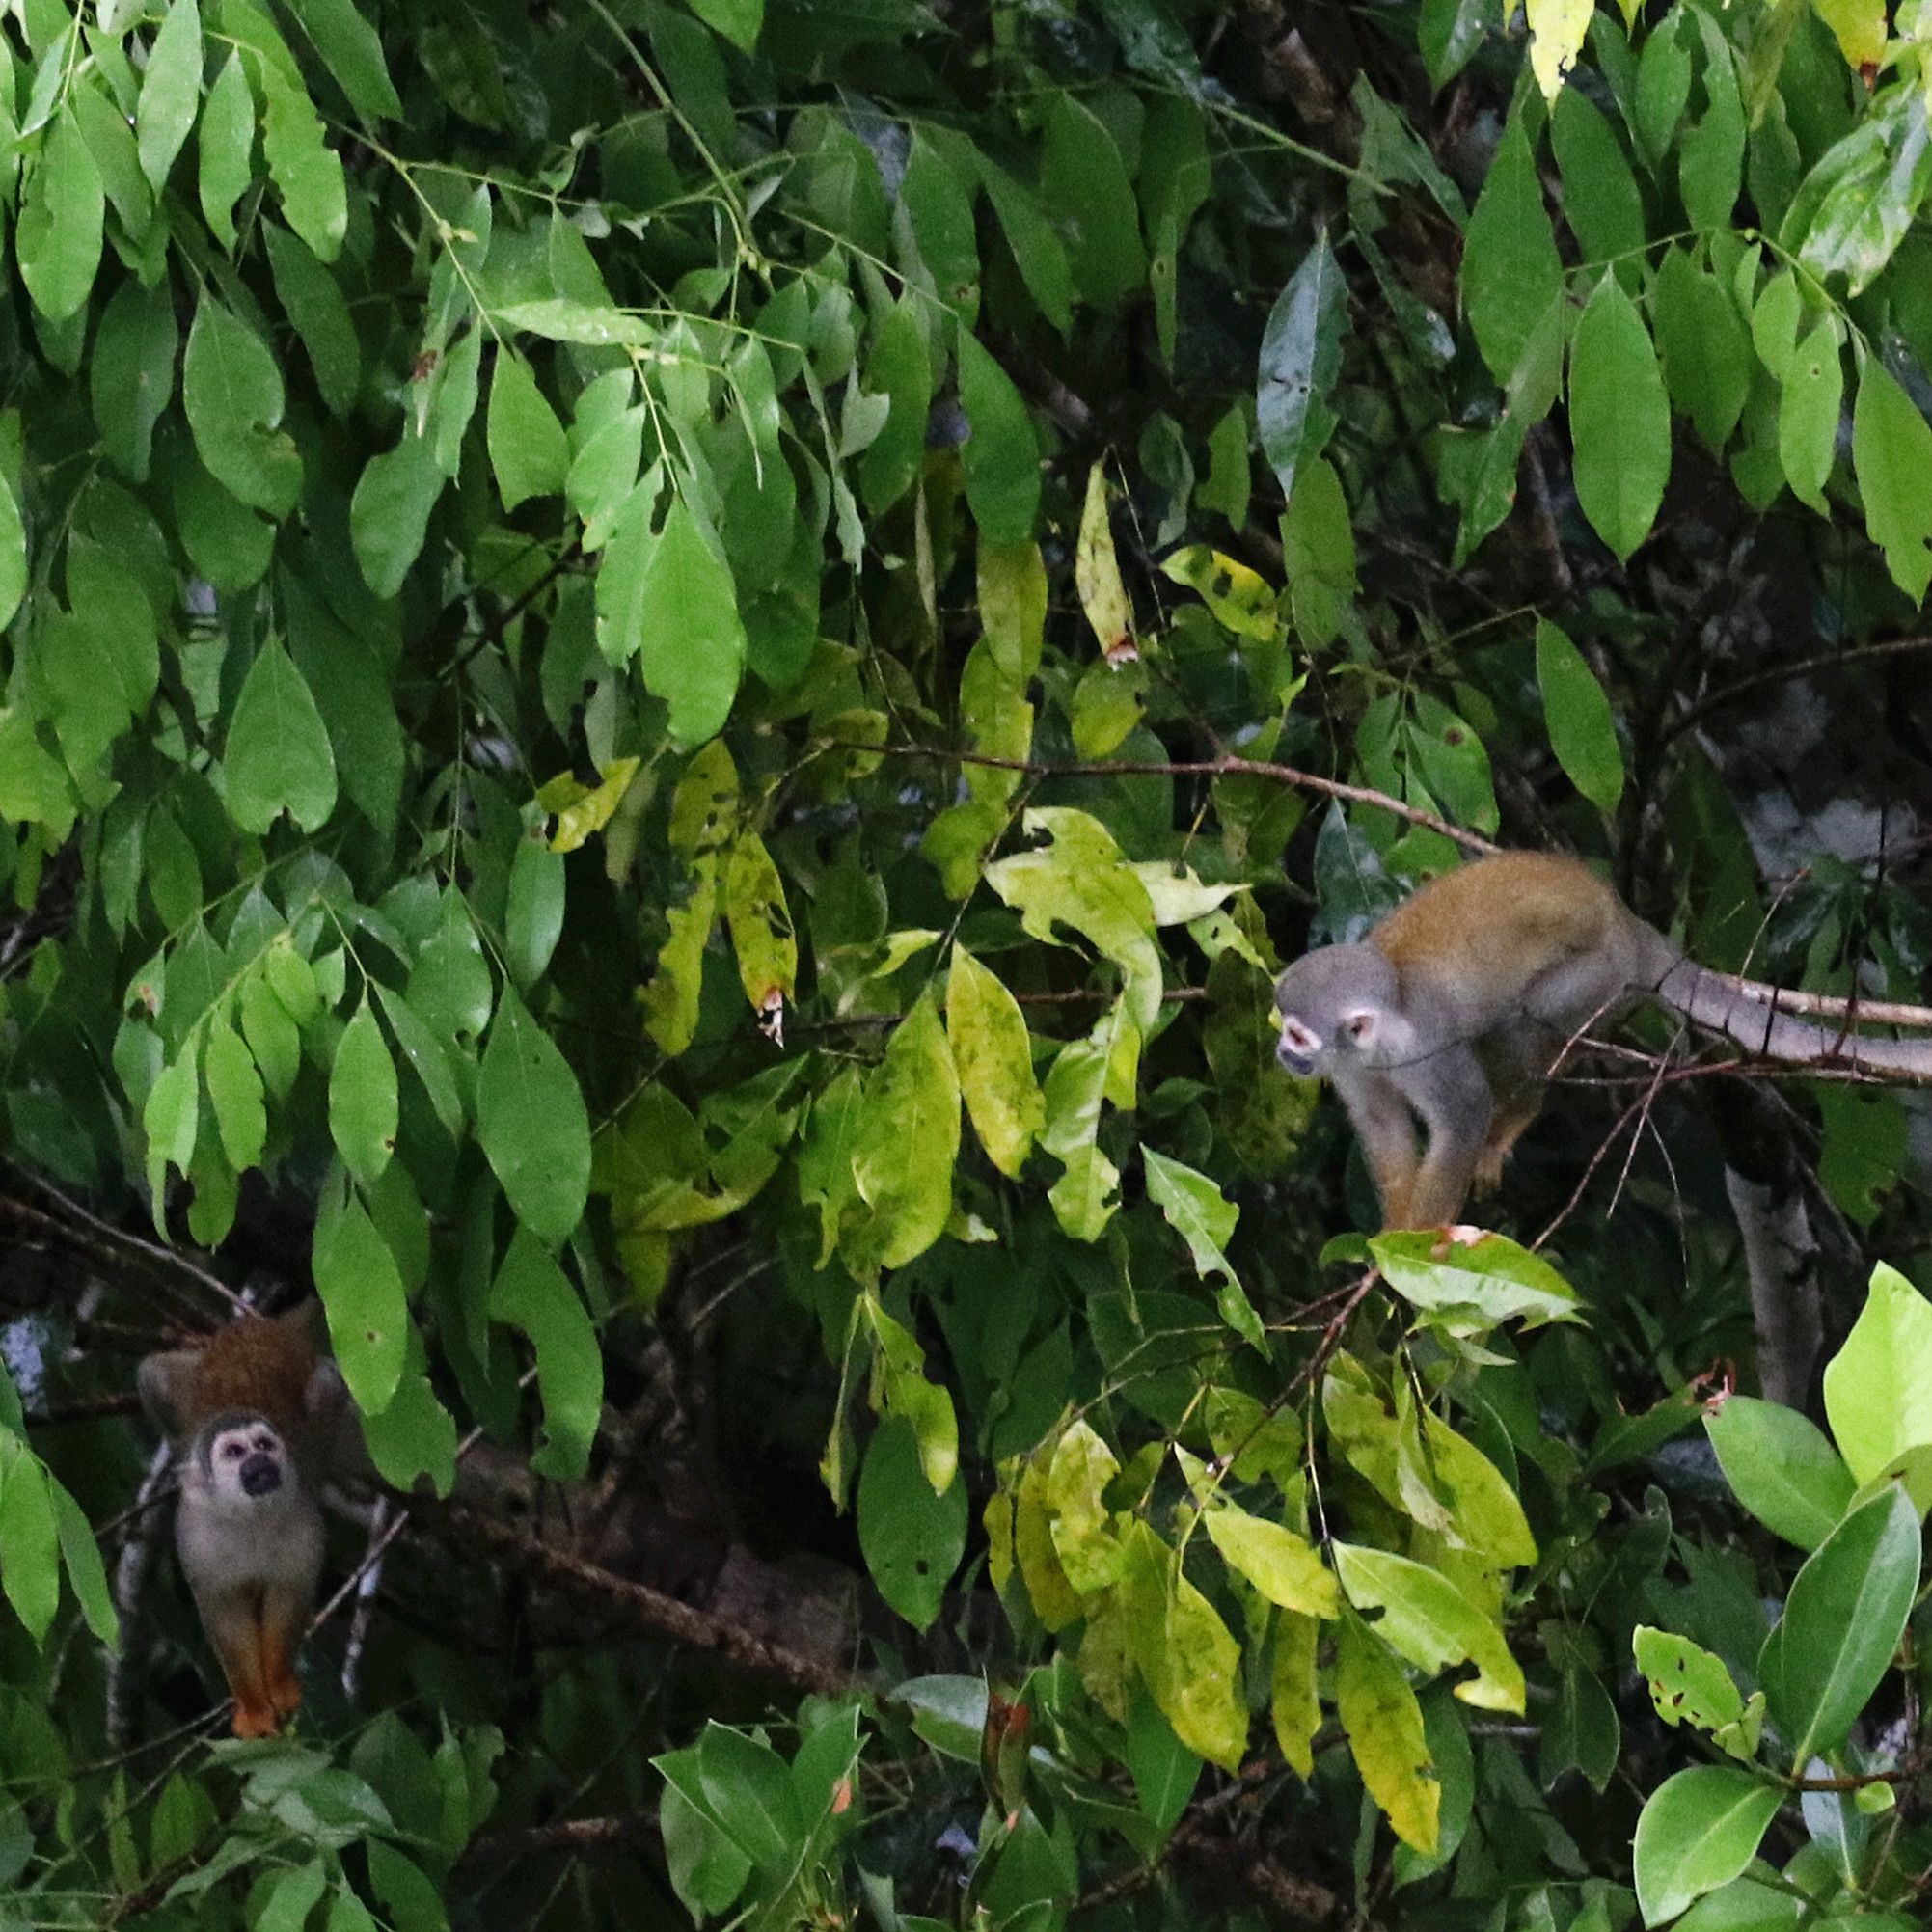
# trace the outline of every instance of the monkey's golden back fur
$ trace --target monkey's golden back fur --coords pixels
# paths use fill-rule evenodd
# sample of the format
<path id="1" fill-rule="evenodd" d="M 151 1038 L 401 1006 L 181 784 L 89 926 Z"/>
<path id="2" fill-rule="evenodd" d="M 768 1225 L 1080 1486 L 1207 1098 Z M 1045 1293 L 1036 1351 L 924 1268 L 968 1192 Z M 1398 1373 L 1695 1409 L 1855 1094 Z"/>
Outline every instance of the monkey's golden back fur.
<path id="1" fill-rule="evenodd" d="M 1614 946 L 1637 924 L 1609 886 L 1575 858 L 1520 851 L 1471 862 L 1424 885 L 1373 928 L 1368 940 L 1395 966 L 1406 985 L 1418 977 L 1456 988 L 1460 1002 L 1478 1010 L 1510 1008 L 1534 973 L 1554 964 Z"/>

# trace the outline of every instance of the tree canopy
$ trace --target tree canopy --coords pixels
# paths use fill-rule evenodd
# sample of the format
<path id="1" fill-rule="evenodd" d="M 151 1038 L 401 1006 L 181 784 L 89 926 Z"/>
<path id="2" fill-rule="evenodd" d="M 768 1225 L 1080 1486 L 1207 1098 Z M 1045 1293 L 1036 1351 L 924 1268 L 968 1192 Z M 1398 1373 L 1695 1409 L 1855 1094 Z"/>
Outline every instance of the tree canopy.
<path id="1" fill-rule="evenodd" d="M 1386 1233 L 1339 1109 L 1276 1066 L 1271 980 L 1304 945 L 1356 938 L 1419 881 L 1493 843 L 1581 852 L 1704 964 L 1859 1000 L 1913 1001 L 1932 952 L 1923 863 L 1932 807 L 1932 239 L 1924 10 L 1864 0 L 1300 6 L 1295 0 L 13 0 L 0 26 L 0 1225 L 11 1237 L 0 1399 L 0 1926 L 981 1928 L 1374 1925 L 1578 1932 L 1914 1925 L 1932 1881 L 1918 1525 L 1932 1494 L 1925 1109 L 1827 1067 L 1771 1090 L 1651 1019 L 1576 1050 L 1475 1239 Z M 314 1288 L 390 1507 L 337 1528 L 299 1724 L 267 1744 L 220 1738 L 219 1677 L 166 1551 L 166 1483 L 130 1394 L 139 1356 Z"/>

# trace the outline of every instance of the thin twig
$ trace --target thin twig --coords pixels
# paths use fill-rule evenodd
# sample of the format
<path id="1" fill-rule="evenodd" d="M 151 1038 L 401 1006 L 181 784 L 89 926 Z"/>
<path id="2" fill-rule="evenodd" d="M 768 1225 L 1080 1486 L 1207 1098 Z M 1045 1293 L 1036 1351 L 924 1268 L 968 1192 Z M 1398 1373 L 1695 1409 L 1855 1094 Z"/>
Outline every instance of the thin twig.
<path id="1" fill-rule="evenodd" d="M 1493 856 L 1503 850 L 1481 835 L 1374 789 L 1348 784 L 1277 763 L 1231 757 L 1189 761 L 1101 761 L 1054 764 L 921 745 L 865 745 L 827 739 L 819 743 L 817 749 L 881 756 L 914 757 L 1014 771 L 1041 779 L 1139 776 L 1201 776 L 1211 777 L 1251 776 L 1346 801 L 1373 805 L 1438 832 L 1468 851 Z"/>

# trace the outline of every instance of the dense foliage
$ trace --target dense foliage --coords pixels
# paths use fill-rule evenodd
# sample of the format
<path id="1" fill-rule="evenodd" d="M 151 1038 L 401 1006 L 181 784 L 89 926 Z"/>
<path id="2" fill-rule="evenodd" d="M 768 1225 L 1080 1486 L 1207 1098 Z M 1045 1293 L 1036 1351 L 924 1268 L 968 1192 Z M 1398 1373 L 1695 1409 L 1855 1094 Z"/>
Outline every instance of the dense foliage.
<path id="1" fill-rule="evenodd" d="M 1932 930 L 1911 888 L 1932 809 L 1932 710 L 1916 622 L 1932 575 L 1932 144 L 1920 7 L 1845 0 L 1582 7 L 1014 0 L 12 0 L 0 35 L 8 300 L 0 306 L 0 751 L 7 1368 L 0 1425 L 0 1924 L 297 1927 L 1214 1924 L 1755 1928 L 1917 1922 L 1930 1871 L 1918 1516 L 1932 1496 L 1932 1307 L 1913 1097 L 1818 1077 L 1766 1094 L 1650 1022 L 1588 1051 L 1484 1214 L 1521 1239 L 1383 1236 L 1338 1109 L 1274 1065 L 1271 976 L 1489 840 L 1581 850 L 1707 963 L 1869 998 L 1916 995 Z M 209 1742 L 213 1670 L 174 1570 L 129 1394 L 136 1356 L 313 1280 L 379 1475 L 411 1502 L 375 1542 L 341 1525 L 299 1728 L 275 1744 Z"/>

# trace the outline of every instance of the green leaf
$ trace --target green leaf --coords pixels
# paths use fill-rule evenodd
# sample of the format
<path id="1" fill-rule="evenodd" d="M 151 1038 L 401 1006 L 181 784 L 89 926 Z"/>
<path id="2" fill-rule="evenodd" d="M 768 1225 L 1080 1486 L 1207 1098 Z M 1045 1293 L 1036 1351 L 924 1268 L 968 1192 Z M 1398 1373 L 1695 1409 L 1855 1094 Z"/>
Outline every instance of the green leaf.
<path id="1" fill-rule="evenodd" d="M 1932 428 L 1897 383 L 1873 355 L 1861 354 L 1853 428 L 1853 456 L 1868 534 L 1883 549 L 1891 579 L 1915 604 L 1922 602 L 1932 579 L 1932 499 L 1922 485 L 1932 471 Z"/>
<path id="2" fill-rule="evenodd" d="M 705 1727 L 695 1753 L 702 1797 L 723 1831 L 758 1864 L 784 1872 L 797 1862 L 805 1831 L 792 1779 L 783 1761 L 769 1745 L 713 1721 Z"/>
<path id="3" fill-rule="evenodd" d="M 306 93 L 264 61 L 260 69 L 264 94 L 263 150 L 287 221 L 321 261 L 335 260 L 347 230 L 345 183 L 340 158 L 325 145 L 323 125 Z"/>
<path id="4" fill-rule="evenodd" d="M 25 185 L 14 239 L 20 274 L 37 309 L 57 322 L 74 313 L 89 297 L 101 254 L 105 202 L 101 177 L 69 105 L 57 119 Z"/>
<path id="5" fill-rule="evenodd" d="M 199 1036 L 191 1034 L 177 1058 L 162 1071 L 149 1091 L 141 1117 L 147 1143 L 147 1172 L 152 1219 L 164 1238 L 166 1170 L 171 1161 L 184 1176 L 192 1162 L 198 1130 L 200 1089 L 197 1063 Z"/>
<path id="6" fill-rule="evenodd" d="M 1746 122 L 1730 43 L 1715 21 L 1700 11 L 1695 15 L 1704 49 L 1703 78 L 1709 104 L 1703 117 L 1681 140 L 1678 182 L 1688 219 L 1695 230 L 1728 230 L 1742 187 L 1746 139 Z"/>
<path id="7" fill-rule="evenodd" d="M 417 433 L 406 422 L 397 445 L 369 458 L 356 486 L 350 508 L 350 531 L 357 561 L 369 587 L 380 598 L 395 597 L 422 548 L 429 517 L 447 479 L 437 461 L 434 438 Z"/>
<path id="8" fill-rule="evenodd" d="M 1264 1353 L 1267 1352 L 1266 1335 L 1224 1251 L 1238 1222 L 1238 1211 L 1206 1176 L 1149 1148 L 1142 1150 L 1149 1196 L 1186 1243 L 1196 1271 L 1204 1280 L 1216 1273 L 1224 1279 L 1216 1303 L 1223 1320 Z"/>
<path id="9" fill-rule="evenodd" d="M 505 344 L 499 348 L 494 362 L 486 424 L 487 447 L 505 514 L 530 498 L 560 492 L 571 458 L 564 429 L 541 393 L 528 365 Z"/>
<path id="10" fill-rule="evenodd" d="M 939 300 L 969 332 L 977 319 L 980 298 L 980 265 L 970 192 L 915 124 L 898 195 L 921 260 L 931 275 Z M 918 366 L 922 378 L 929 383 L 922 337 Z M 920 395 L 912 412 L 922 423 L 927 396 Z M 884 318 L 909 308 L 905 298 Z M 884 387 L 869 380 L 868 388 Z"/>
<path id="11" fill-rule="evenodd" d="M 405 759 L 403 737 L 387 667 L 374 644 L 334 620 L 313 591 L 300 579 L 286 570 L 277 580 L 287 623 L 289 651 L 312 694 L 326 728 L 342 789 L 375 828 L 392 833 L 400 816 Z"/>
<path id="12" fill-rule="evenodd" d="M 1561 629 L 1539 618 L 1536 635 L 1537 667 L 1551 747 L 1564 770 L 1582 794 L 1607 815 L 1614 813 L 1623 792 L 1625 773 L 1609 699 L 1578 649 Z"/>
<path id="13" fill-rule="evenodd" d="M 748 55 L 754 51 L 763 24 L 763 0 L 694 0 L 693 10 L 706 24 Z"/>
<path id="14" fill-rule="evenodd" d="M 327 1316 L 332 1347 L 350 1395 L 366 1416 L 381 1414 L 396 1394 L 407 1356 L 410 1326 L 406 1294 L 395 1258 L 346 1178 L 340 1171 L 324 1188 L 313 1234 L 313 1275 Z"/>
<path id="15" fill-rule="evenodd" d="M 1872 1273 L 1866 1301 L 1847 1340 L 1824 1372 L 1823 1390 L 1827 1418 L 1839 1452 L 1857 1483 L 1864 1484 L 1878 1476 L 1906 1449 L 1932 1442 L 1932 1305 L 1899 1271 L 1881 1262 Z"/>
<path id="16" fill-rule="evenodd" d="M 504 927 L 504 966 L 519 988 L 527 990 L 547 967 L 562 928 L 565 906 L 565 863 L 563 856 L 539 838 L 519 839 L 511 866 Z"/>
<path id="17" fill-rule="evenodd" d="M 1001 981 L 962 947 L 955 946 L 946 986 L 946 1033 L 966 1110 L 987 1154 L 1001 1172 L 1017 1180 L 1046 1118 L 1044 1098 L 1033 1071 L 1026 1024 L 1016 1000 Z"/>
<path id="18" fill-rule="evenodd" d="M 1320 649 L 1340 636 L 1345 617 L 1359 589 L 1356 553 L 1347 502 L 1333 465 L 1323 456 L 1302 464 L 1280 526 L 1294 630 L 1311 648 Z"/>
<path id="19" fill-rule="evenodd" d="M 603 1401 L 603 1368 L 596 1334 L 576 1291 L 529 1226 L 519 1226 L 490 1290 L 490 1319 L 518 1327 L 532 1343 L 544 1406 L 543 1440 L 529 1460 L 533 1473 L 554 1481 L 576 1482 L 584 1476 Z M 516 996 L 505 989 L 505 1003 Z"/>
<path id="20" fill-rule="evenodd" d="M 646 688 L 668 704 L 671 740 L 681 748 L 701 744 L 715 736 L 728 717 L 746 662 L 747 642 L 730 570 L 713 549 L 684 497 L 674 496 L 661 531 L 654 536 L 649 526 L 657 487 L 648 478 L 637 486 L 620 513 L 601 560 L 596 585 L 598 643 L 610 662 L 621 666 L 638 656 Z"/>
<path id="21" fill-rule="evenodd" d="M 1747 1763 L 1755 1755 L 1766 1702 L 1762 1692 L 1754 1692 L 1748 1705 L 1722 1660 L 1685 1637 L 1640 1624 L 1633 1634 L 1633 1653 L 1646 1678 L 1654 1705 L 1668 1727 L 1684 1722 L 1712 1734 L 1722 1748 Z"/>
<path id="22" fill-rule="evenodd" d="M 375 983 L 376 997 L 403 1053 L 422 1082 L 439 1122 L 453 1138 L 458 1134 L 464 1118 L 464 1108 L 450 1071 L 449 1056 L 427 1025 L 405 999 Z"/>
<path id="23" fill-rule="evenodd" d="M 1324 228 L 1276 300 L 1265 329 L 1259 358 L 1257 423 L 1263 449 L 1287 498 L 1293 498 L 1301 465 L 1320 455 L 1338 421 L 1328 399 L 1341 367 L 1342 339 L 1347 320 L 1347 286 Z"/>
<path id="24" fill-rule="evenodd" d="M 140 165 L 152 189 L 159 194 L 187 137 L 200 107 L 204 61 L 202 28 L 197 0 L 172 0 L 166 16 L 152 42 L 144 71 L 136 118 L 136 128 Z"/>
<path id="25" fill-rule="evenodd" d="M 1371 1240 L 1371 1250 L 1392 1288 L 1420 1308 L 1435 1311 L 1480 1310 L 1485 1324 L 1525 1317 L 1531 1324 L 1576 1318 L 1577 1300 L 1574 1290 L 1537 1256 L 1504 1238 L 1485 1234 L 1473 1243 L 1454 1242 L 1445 1254 L 1438 1254 L 1439 1236 L 1426 1232 L 1383 1234 Z"/>
<path id="26" fill-rule="evenodd" d="M 0 473 L 0 624 L 10 622 L 25 593 L 27 579 L 26 537 L 17 503 L 11 482 Z M 4 797 L 0 797 L 0 807 L 10 817 L 17 815 L 6 808 Z"/>
<path id="27" fill-rule="evenodd" d="M 917 1629 L 928 1629 L 942 1608 L 944 1592 L 964 1553 L 968 1514 L 966 1486 L 957 1475 L 944 1493 L 936 1495 L 926 1477 L 913 1429 L 898 1417 L 886 1416 L 875 1429 L 861 1466 L 857 1496 L 857 1528 L 868 1569 L 885 1602 Z"/>
<path id="28" fill-rule="evenodd" d="M 252 975 L 243 982 L 238 1000 L 241 1030 L 267 1091 L 278 1100 L 286 1099 L 299 1071 L 301 1055 L 300 1037 L 293 1020 L 263 975 Z"/>
<path id="29" fill-rule="evenodd" d="M 50 1476 L 47 1483 L 55 1514 L 62 1555 L 89 1631 L 111 1649 L 119 1646 L 119 1619 L 93 1527 L 68 1491 Z"/>
<path id="30" fill-rule="evenodd" d="M 1756 1666 L 1773 1718 L 1790 1750 L 1791 1767 L 1801 1770 L 1814 1755 L 1837 1751 L 1879 1685 L 1902 1637 L 1919 1578 L 1920 1539 L 1918 1511 L 1904 1489 L 1893 1484 L 1853 1511 L 1806 1561 L 1787 1594 L 1784 1617 L 1765 1639 Z"/>
<path id="31" fill-rule="evenodd" d="M 1156 338 L 1163 362 L 1172 367 L 1177 344 L 1179 254 L 1195 214 L 1213 190 L 1203 111 L 1191 98 L 1171 96 L 1151 101 L 1143 135 L 1139 185 L 1143 220 L 1152 256 L 1148 274 L 1155 297 Z M 1218 462 L 1223 474 L 1222 500 L 1231 488 L 1224 448 Z M 1245 482 L 1245 421 L 1239 469 Z M 1207 495 L 1196 495 L 1203 507 L 1216 507 Z M 1227 510 L 1238 529 L 1246 519 Z"/>
<path id="32" fill-rule="evenodd" d="M 0 1585 L 29 1636 L 39 1645 L 50 1628 L 59 1604 L 59 1537 L 49 1477 L 43 1465 L 11 1430 L 0 1430 Z"/>
<path id="33" fill-rule="evenodd" d="M 1390 1648 L 1358 1618 L 1345 1615 L 1338 1626 L 1334 1687 L 1338 1713 L 1366 1790 L 1387 1815 L 1400 1839 L 1419 1852 L 1433 1854 L 1438 1841 L 1440 1791 L 1427 1745 L 1421 1706 Z"/>
<path id="34" fill-rule="evenodd" d="M 1065 92 L 1058 94 L 1047 114 L 1041 178 L 1042 197 L 1060 214 L 1075 287 L 1087 302 L 1109 309 L 1146 281 L 1147 258 L 1140 237 L 1136 203 L 1119 149 L 1105 125 L 1084 102 Z"/>
<path id="35" fill-rule="evenodd" d="M 290 0 L 290 8 L 360 118 L 371 126 L 383 119 L 400 119 L 404 110 L 389 75 L 377 32 L 350 0 Z"/>
<path id="36" fill-rule="evenodd" d="M 1798 342 L 1785 368 L 1779 416 L 1779 455 L 1792 493 L 1821 515 L 1830 514 L 1823 492 L 1835 456 L 1843 388 L 1842 368 L 1834 319 L 1827 314 Z"/>
<path id="37" fill-rule="evenodd" d="M 1745 324 L 1730 294 L 1716 275 L 1697 268 L 1688 250 L 1675 245 L 1666 252 L 1657 276 L 1652 306 L 1656 340 L 1671 401 L 1690 417 L 1701 438 L 1713 452 L 1721 451 L 1736 427 L 1749 394 L 1751 346 Z"/>
<path id="38" fill-rule="evenodd" d="M 1158 1832 L 1167 1832 L 1179 1821 L 1197 1788 L 1204 1760 L 1181 1742 L 1156 1701 L 1142 1691 L 1133 1697 L 1129 1706 L 1124 1754 L 1143 1813 Z"/>
<path id="39" fill-rule="evenodd" d="M 175 360 L 179 340 L 172 294 L 165 281 L 147 290 L 133 277 L 122 283 L 104 310 L 88 367 L 94 417 L 110 460 L 135 482 L 148 481 L 152 433 L 173 395 Z"/>
<path id="40" fill-rule="evenodd" d="M 367 993 L 340 1038 L 332 1065 L 328 1093 L 329 1123 L 333 1138 L 346 1167 L 366 1188 L 374 1186 L 395 1153 L 398 1115 L 398 1095 L 395 1070 Z"/>
<path id="41" fill-rule="evenodd" d="M 336 768 L 326 730 L 308 686 L 281 644 L 271 639 L 260 648 L 237 696 L 224 759 L 228 813 L 243 830 L 265 834 L 285 808 L 302 830 L 314 832 L 331 817 L 337 799 Z"/>
<path id="42" fill-rule="evenodd" d="M 213 1106 L 224 1151 L 231 1167 L 238 1173 L 259 1162 L 266 1137 L 266 1116 L 262 1099 L 262 1082 L 253 1058 L 240 1037 L 228 1024 L 216 1023 L 208 1031 L 204 1066 L 209 1100 Z"/>
<path id="43" fill-rule="evenodd" d="M 1795 196 L 1785 225 L 1803 229 L 1798 259 L 1814 277 L 1844 275 L 1851 296 L 1860 294 L 1892 259 L 1932 185 L 1932 148 L 1923 95 L 1915 89 L 1895 89 L 1884 105 L 1819 156 Z"/>
<path id="44" fill-rule="evenodd" d="M 285 404 L 284 383 L 273 355 L 256 333 L 216 301 L 205 295 L 198 307 L 183 363 L 182 400 L 198 450 L 208 471 L 241 502 L 278 518 L 287 515 L 301 494 L 303 464 L 291 438 L 280 429 Z"/>
<path id="45" fill-rule="evenodd" d="M 1858 1487 L 1852 1473 L 1817 1427 L 1798 1411 L 1753 1398 L 1733 1397 L 1705 1420 L 1706 1430 L 1726 1476 L 1741 1504 L 1776 1534 L 1805 1549 L 1814 1550 L 1843 1518 Z"/>
<path id="46" fill-rule="evenodd" d="M 959 395 L 970 432 L 962 451 L 967 500 L 984 543 L 1002 546 L 1026 544 L 1032 537 L 1040 497 L 1039 445 L 1024 403 L 1006 371 L 967 330 L 959 329 L 957 345 Z"/>
<path id="47" fill-rule="evenodd" d="M 871 1223 L 859 1234 L 857 1251 L 847 1253 L 856 1270 L 901 1266 L 925 1251 L 944 1230 L 952 1211 L 952 1173 L 959 1146 L 961 1099 L 957 1075 L 932 993 L 926 993 L 895 1031 L 881 1064 L 867 1081 L 851 1157 L 854 1180 L 859 1197 L 873 1210 Z"/>
<path id="48" fill-rule="evenodd" d="M 1579 89 L 1567 86 L 1555 95 L 1550 123 L 1552 143 L 1563 178 L 1565 215 L 1580 243 L 1585 264 L 1608 262 L 1640 253 L 1648 239 L 1642 202 L 1629 163 L 1608 121 Z M 1580 24 L 1587 27 L 1590 15 L 1584 11 Z M 1539 29 L 1537 55 L 1542 51 Z"/>
<path id="49" fill-rule="evenodd" d="M 1719 1766 L 1701 1766 L 1676 1773 L 1649 1796 L 1638 1820 L 1634 1843 L 1634 1878 L 1645 1924 L 1651 1927 L 1684 1911 L 1695 1899 L 1736 1878 L 1753 1858 L 1782 1801 L 1781 1790 L 1741 1771 Z"/>
<path id="50" fill-rule="evenodd" d="M 589 1125 L 583 1096 L 576 1077 L 557 1048 L 530 1015 L 512 986 L 503 988 L 481 1065 L 477 1088 L 477 1137 L 518 1220 L 540 1239 L 557 1245 L 569 1238 L 581 1220 L 587 1192 L 590 1164 Z"/>
<path id="51" fill-rule="evenodd" d="M 236 236 L 231 211 L 249 184 L 255 130 L 255 104 L 238 48 L 231 53 L 203 108 L 199 130 L 199 200 L 210 229 L 226 249 L 233 249 Z"/>
<path id="52" fill-rule="evenodd" d="M 875 330 L 865 365 L 865 389 L 890 399 L 885 424 L 865 451 L 859 467 L 860 490 L 867 511 L 877 516 L 901 499 L 916 480 L 925 451 L 926 426 L 932 389 L 932 370 L 918 308 L 909 294 L 887 310 Z"/>
<path id="53" fill-rule="evenodd" d="M 276 292 L 302 340 L 325 405 L 337 418 L 346 417 L 355 402 L 361 382 L 361 350 L 347 306 L 335 276 L 319 262 L 304 241 L 273 222 L 263 222 L 261 230 L 266 242 Z"/>
<path id="54" fill-rule="evenodd" d="M 1628 558 L 1648 533 L 1662 501 L 1671 456 L 1668 402 L 1651 340 L 1636 309 L 1612 273 L 1605 273 L 1579 321 L 1570 358 L 1569 411 L 1577 499 L 1592 526 L 1620 561 Z"/>
<path id="55" fill-rule="evenodd" d="M 1461 282 L 1469 322 L 1488 367 L 1499 382 L 1508 382 L 1532 334 L 1563 291 L 1563 270 L 1549 224 L 1528 139 L 1520 119 L 1512 117 L 1492 161 L 1466 234 Z"/>
<path id="56" fill-rule="evenodd" d="M 1683 43 L 1691 20 L 1688 11 L 1669 16 L 1646 36 L 1639 61 L 1632 130 L 1640 153 L 1652 172 L 1659 174 L 1689 99 L 1693 74 L 1692 56 Z"/>

